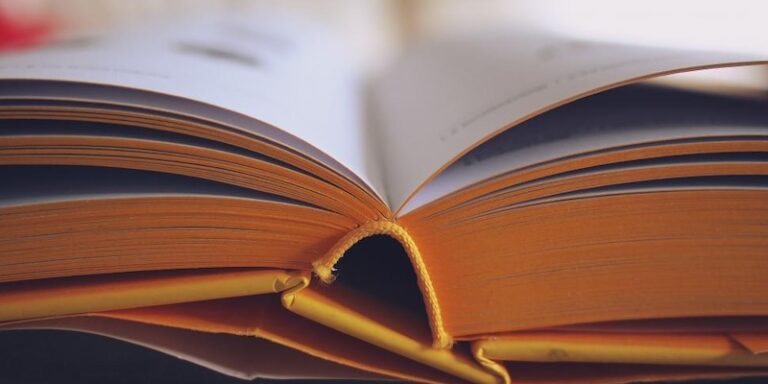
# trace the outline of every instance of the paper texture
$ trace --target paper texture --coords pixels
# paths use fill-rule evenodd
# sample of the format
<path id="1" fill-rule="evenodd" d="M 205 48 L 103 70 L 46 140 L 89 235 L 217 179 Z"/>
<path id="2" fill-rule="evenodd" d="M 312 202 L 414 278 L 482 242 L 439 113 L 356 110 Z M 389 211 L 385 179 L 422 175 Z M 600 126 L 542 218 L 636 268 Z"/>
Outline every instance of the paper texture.
<path id="1" fill-rule="evenodd" d="M 725 97 L 650 86 L 630 85 L 567 104 L 512 128 L 494 137 L 467 153 L 428 183 L 416 194 L 402 213 L 415 209 L 451 193 L 498 176 L 554 161 L 632 147 L 668 144 L 672 142 L 710 141 L 719 138 L 723 140 L 751 140 L 768 135 L 768 118 L 764 101 Z"/>
<path id="2" fill-rule="evenodd" d="M 460 156 L 501 131 L 555 106 L 615 85 L 650 75 L 692 68 L 758 60 L 758 57 L 730 54 L 689 52 L 578 41 L 563 37 L 540 36 L 524 31 L 518 31 L 455 39 L 424 46 L 407 55 L 397 67 L 387 73 L 379 82 L 377 115 L 389 201 L 394 210 L 404 205 L 411 195 Z"/>
<path id="3" fill-rule="evenodd" d="M 370 189 L 381 191 L 369 149 L 362 117 L 360 79 L 342 45 L 318 27 L 288 18 L 238 17 L 230 15 L 191 21 L 167 27 L 158 26 L 117 32 L 111 35 L 66 41 L 26 53 L 3 57 L 0 61 L 0 79 L 14 79 L 77 82 L 85 84 L 50 84 L 36 89 L 40 94 L 30 94 L 30 87 L 25 85 L 2 91 L 4 97 L 66 98 L 143 106 L 152 109 L 166 109 L 227 124 L 297 150 L 320 161 Z M 93 88 L 98 85 L 110 85 L 111 89 Z"/>

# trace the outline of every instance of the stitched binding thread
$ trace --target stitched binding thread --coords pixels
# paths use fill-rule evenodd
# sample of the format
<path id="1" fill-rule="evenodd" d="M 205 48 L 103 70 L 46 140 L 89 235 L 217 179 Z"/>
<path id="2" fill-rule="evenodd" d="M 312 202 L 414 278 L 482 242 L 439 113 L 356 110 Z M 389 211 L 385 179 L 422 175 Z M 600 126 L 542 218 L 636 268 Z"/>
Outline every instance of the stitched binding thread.
<path id="1" fill-rule="evenodd" d="M 399 241 L 407 253 L 416 272 L 418 284 L 423 294 L 430 322 L 433 339 L 433 345 L 438 348 L 450 348 L 453 342 L 452 338 L 446 333 L 434 288 L 423 260 L 416 244 L 406 230 L 396 222 L 385 220 L 375 220 L 360 226 L 343 237 L 329 250 L 325 256 L 313 262 L 314 272 L 324 283 L 332 283 L 335 278 L 334 273 L 334 265 L 342 258 L 346 251 L 359 241 L 367 237 L 375 235 L 388 235 Z"/>

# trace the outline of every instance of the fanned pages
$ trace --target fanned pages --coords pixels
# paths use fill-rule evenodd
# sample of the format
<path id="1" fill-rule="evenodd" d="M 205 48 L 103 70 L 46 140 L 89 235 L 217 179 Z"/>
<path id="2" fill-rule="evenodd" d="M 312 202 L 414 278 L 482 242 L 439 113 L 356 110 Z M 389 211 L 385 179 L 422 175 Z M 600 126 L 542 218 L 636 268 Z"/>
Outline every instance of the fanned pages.
<path id="1" fill-rule="evenodd" d="M 339 37 L 300 20 L 243 13 L 61 41 L 0 57 L 0 330 L 25 333 L 52 330 L 86 332 L 141 345 L 234 377 L 400 380 L 430 383 L 613 383 L 768 375 L 768 280 L 768 85 L 757 81 L 746 90 L 719 81 L 703 85 L 670 76 L 680 72 L 742 66 L 767 71 L 766 57 L 613 45 L 523 30 L 449 37 L 415 46 L 377 77 L 364 75 Z"/>
<path id="2" fill-rule="evenodd" d="M 106 37 L 86 37 L 52 44 L 43 49 L 3 59 L 0 65 L 0 78 L 6 80 L 43 81 L 44 87 L 29 88 L 24 84 L 4 89 L 3 98 L 22 99 L 63 99 L 114 104 L 168 111 L 225 124 L 299 151 L 305 156 L 316 158 L 349 178 L 373 185 L 378 183 L 377 175 L 372 175 L 364 131 L 360 130 L 361 116 L 358 94 L 360 87 L 355 71 L 344 59 L 344 53 L 325 32 L 304 23 L 265 17 L 259 22 L 233 16 L 225 16 L 167 27 L 159 26 L 142 28 Z"/>
<path id="3" fill-rule="evenodd" d="M 517 31 L 496 33 L 485 36 L 459 37 L 428 44 L 403 59 L 401 63 L 381 79 L 379 114 L 382 126 L 380 132 L 386 167 L 385 178 L 392 208 L 406 212 L 418 206 L 407 205 L 410 198 L 443 169 L 476 146 L 497 134 L 536 115 L 584 96 L 645 78 L 681 71 L 718 66 L 759 63 L 763 57 L 745 55 L 678 51 L 649 47 L 626 46 L 575 40 L 570 38 Z"/>

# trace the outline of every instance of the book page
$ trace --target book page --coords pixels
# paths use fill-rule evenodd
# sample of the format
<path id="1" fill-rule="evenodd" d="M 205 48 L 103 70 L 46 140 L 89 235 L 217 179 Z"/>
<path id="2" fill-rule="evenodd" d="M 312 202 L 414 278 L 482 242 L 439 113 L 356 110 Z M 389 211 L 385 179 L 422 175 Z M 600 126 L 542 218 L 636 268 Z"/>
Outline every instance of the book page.
<path id="1" fill-rule="evenodd" d="M 275 343 L 265 338 L 233 335 L 221 333 L 216 334 L 148 324 L 126 320 L 90 315 L 66 317 L 8 323 L 0 326 L 0 332 L 19 331 L 68 331 L 89 333 L 133 344 L 169 355 L 226 375 L 246 380 L 254 380 L 259 378 L 282 379 L 293 379 L 304 378 L 309 379 L 326 378 L 368 380 L 384 378 L 381 376 L 325 360 Z"/>
<path id="2" fill-rule="evenodd" d="M 385 179 L 391 206 L 400 209 L 413 194 L 462 155 L 502 131 L 546 110 L 575 99 L 616 85 L 656 74 L 733 63 L 749 63 L 761 59 L 750 55 L 691 52 L 648 47 L 637 47 L 575 40 L 565 37 L 539 35 L 524 31 L 490 33 L 482 36 L 456 37 L 438 41 L 416 48 L 378 81 L 376 114 L 385 167 Z"/>
<path id="3" fill-rule="evenodd" d="M 768 139 L 768 98 L 757 99 L 716 95 L 665 87 L 636 84 L 607 91 L 575 101 L 531 119 L 490 139 L 467 153 L 428 183 L 409 201 L 401 212 L 404 214 L 448 194 L 495 177 L 549 162 L 633 146 L 659 145 L 685 141 Z"/>
<path id="4" fill-rule="evenodd" d="M 246 188 L 188 176 L 147 171 L 106 167 L 87 167 L 60 165 L 54 167 L 43 165 L 3 165 L 0 169 L 0 180 L 12 180 L 0 190 L 0 209 L 4 208 L 58 202 L 141 197 L 184 196 L 240 198 L 309 207 L 309 205 L 295 200 Z"/>
<path id="5" fill-rule="evenodd" d="M 382 190 L 367 145 L 368 141 L 360 105 L 360 77 L 343 45 L 334 35 L 308 22 L 277 15 L 215 15 L 200 19 L 191 19 L 167 26 L 160 25 L 117 31 L 109 35 L 84 37 L 57 42 L 41 48 L 0 58 L 0 80 L 8 81 L 2 92 L 3 99 L 67 99 L 128 105 L 157 110 L 167 110 L 228 125 L 293 149 L 326 165 L 375 193 Z"/>

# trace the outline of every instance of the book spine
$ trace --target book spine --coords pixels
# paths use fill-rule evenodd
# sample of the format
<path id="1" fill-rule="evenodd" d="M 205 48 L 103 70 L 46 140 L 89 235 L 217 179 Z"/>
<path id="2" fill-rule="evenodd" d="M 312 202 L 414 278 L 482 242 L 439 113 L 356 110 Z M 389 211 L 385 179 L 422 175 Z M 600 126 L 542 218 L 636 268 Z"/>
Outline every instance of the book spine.
<path id="1" fill-rule="evenodd" d="M 454 376 L 466 382 L 480 384 L 509 384 L 508 375 L 497 370 L 491 370 L 486 366 L 478 363 L 465 354 L 448 349 L 431 347 L 428 341 L 414 336 L 413 332 L 388 325 L 382 324 L 378 316 L 374 316 L 337 299 L 325 295 L 320 291 L 311 289 L 309 275 L 302 280 L 296 280 L 293 287 L 283 292 L 281 299 L 284 307 L 295 314 L 404 357 Z"/>
<path id="2" fill-rule="evenodd" d="M 392 220 L 375 220 L 362 225 L 353 230 L 336 242 L 334 246 L 322 257 L 312 263 L 314 272 L 323 282 L 328 284 L 332 283 L 335 277 L 333 273 L 335 265 L 351 247 L 364 238 L 376 235 L 387 235 L 397 240 L 403 247 L 409 258 L 417 276 L 418 284 L 423 296 L 429 319 L 433 340 L 433 346 L 437 348 L 450 348 L 453 343 L 452 337 L 446 332 L 438 300 L 434 286 L 417 245 L 406 229 L 397 222 Z"/>

